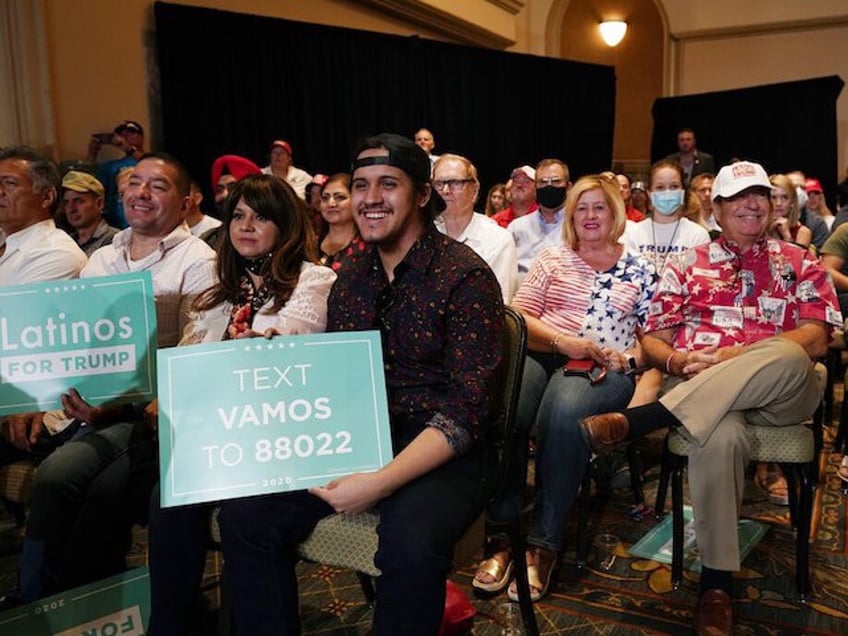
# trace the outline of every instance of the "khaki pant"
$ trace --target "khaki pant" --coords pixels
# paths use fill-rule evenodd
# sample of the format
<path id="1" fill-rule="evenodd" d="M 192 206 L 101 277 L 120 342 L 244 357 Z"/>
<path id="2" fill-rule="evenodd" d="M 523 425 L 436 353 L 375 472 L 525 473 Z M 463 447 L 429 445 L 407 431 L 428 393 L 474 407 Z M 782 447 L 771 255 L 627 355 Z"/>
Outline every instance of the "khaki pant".
<path id="1" fill-rule="evenodd" d="M 688 471 L 696 534 L 703 564 L 713 569 L 735 571 L 740 568 L 737 523 L 744 491 L 745 472 L 750 456 L 750 448 L 745 429 L 747 423 L 763 426 L 795 426 L 811 416 L 821 398 L 824 383 L 819 380 L 809 357 L 799 344 L 784 338 L 769 338 L 746 349 L 741 355 L 703 371 L 688 381 L 675 377 L 666 377 L 660 402 L 684 425 L 679 432 L 695 445 L 689 456 Z"/>

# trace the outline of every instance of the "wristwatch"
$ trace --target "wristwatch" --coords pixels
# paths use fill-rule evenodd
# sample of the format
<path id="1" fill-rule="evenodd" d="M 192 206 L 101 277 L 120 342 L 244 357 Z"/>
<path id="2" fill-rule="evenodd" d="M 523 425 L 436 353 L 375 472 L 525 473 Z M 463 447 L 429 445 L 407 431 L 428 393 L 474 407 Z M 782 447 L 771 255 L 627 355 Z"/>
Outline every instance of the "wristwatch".
<path id="1" fill-rule="evenodd" d="M 633 355 L 625 353 L 624 355 L 625 361 L 625 368 L 624 373 L 629 375 L 635 373 L 638 367 L 635 357 Z"/>

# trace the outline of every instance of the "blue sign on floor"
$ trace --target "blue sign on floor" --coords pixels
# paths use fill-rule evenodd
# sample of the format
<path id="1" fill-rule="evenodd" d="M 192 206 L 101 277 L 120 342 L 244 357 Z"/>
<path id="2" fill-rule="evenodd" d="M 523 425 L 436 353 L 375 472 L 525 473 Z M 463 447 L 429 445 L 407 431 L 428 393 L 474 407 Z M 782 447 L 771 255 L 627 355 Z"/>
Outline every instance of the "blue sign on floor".
<path id="1" fill-rule="evenodd" d="M 145 566 L 87 585 L 45 598 L 27 605 L 0 613 L 0 636 L 75 636 L 102 635 L 141 636 L 146 633 L 146 622 L 150 612 L 149 572 Z"/>

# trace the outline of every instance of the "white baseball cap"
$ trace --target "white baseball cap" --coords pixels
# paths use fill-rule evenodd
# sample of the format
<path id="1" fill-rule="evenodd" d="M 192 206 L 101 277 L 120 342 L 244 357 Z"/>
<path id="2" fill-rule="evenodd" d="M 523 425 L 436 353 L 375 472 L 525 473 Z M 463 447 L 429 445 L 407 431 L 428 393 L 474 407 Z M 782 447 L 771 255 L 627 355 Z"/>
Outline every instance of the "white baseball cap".
<path id="1" fill-rule="evenodd" d="M 772 186 L 765 170 L 760 164 L 747 161 L 740 161 L 721 168 L 713 183 L 711 197 L 714 202 L 719 198 L 729 198 L 751 187 L 763 187 L 771 190 Z"/>

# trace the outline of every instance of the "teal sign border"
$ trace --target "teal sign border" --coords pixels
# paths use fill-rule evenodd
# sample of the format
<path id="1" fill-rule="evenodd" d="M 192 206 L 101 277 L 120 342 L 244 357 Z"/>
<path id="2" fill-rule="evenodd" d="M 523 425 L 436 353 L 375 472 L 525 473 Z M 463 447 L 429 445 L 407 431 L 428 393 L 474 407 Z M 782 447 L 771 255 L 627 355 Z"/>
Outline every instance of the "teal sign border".
<path id="1" fill-rule="evenodd" d="M 111 401 L 143 401 L 155 398 L 156 380 L 156 318 L 152 278 L 149 272 L 134 273 L 12 286 L 0 288 L 0 415 L 61 408 L 60 395 L 75 387 L 87 401 L 95 405 Z M 89 362 L 88 356 L 94 356 L 98 364 L 113 364 L 112 370 L 86 374 L 77 370 L 77 357 Z M 89 342 L 74 344 L 73 322 L 88 322 Z M 114 328 L 114 337 L 101 341 L 94 336 L 96 323 L 101 320 Z M 118 336 L 122 329 L 119 321 L 127 316 L 131 319 L 133 334 L 125 339 Z M 26 346 L 22 337 L 25 331 L 29 338 L 40 338 L 45 344 L 37 346 Z M 25 377 L 15 378 L 15 368 L 22 375 L 25 364 L 34 372 Z M 52 331 L 55 344 L 49 344 L 49 335 Z M 72 359 L 75 369 L 68 369 Z"/>
<path id="2" fill-rule="evenodd" d="M 51 596 L 29 604 L 0 613 L 0 636 L 81 636 L 112 633 L 139 636 L 145 633 L 150 612 L 149 572 L 147 567 L 140 567 L 100 581 Z"/>
<path id="3" fill-rule="evenodd" d="M 159 436 L 161 499 L 165 507 L 303 489 L 352 473 L 376 471 L 393 458 L 380 336 L 377 330 L 235 340 L 159 350 Z"/>

